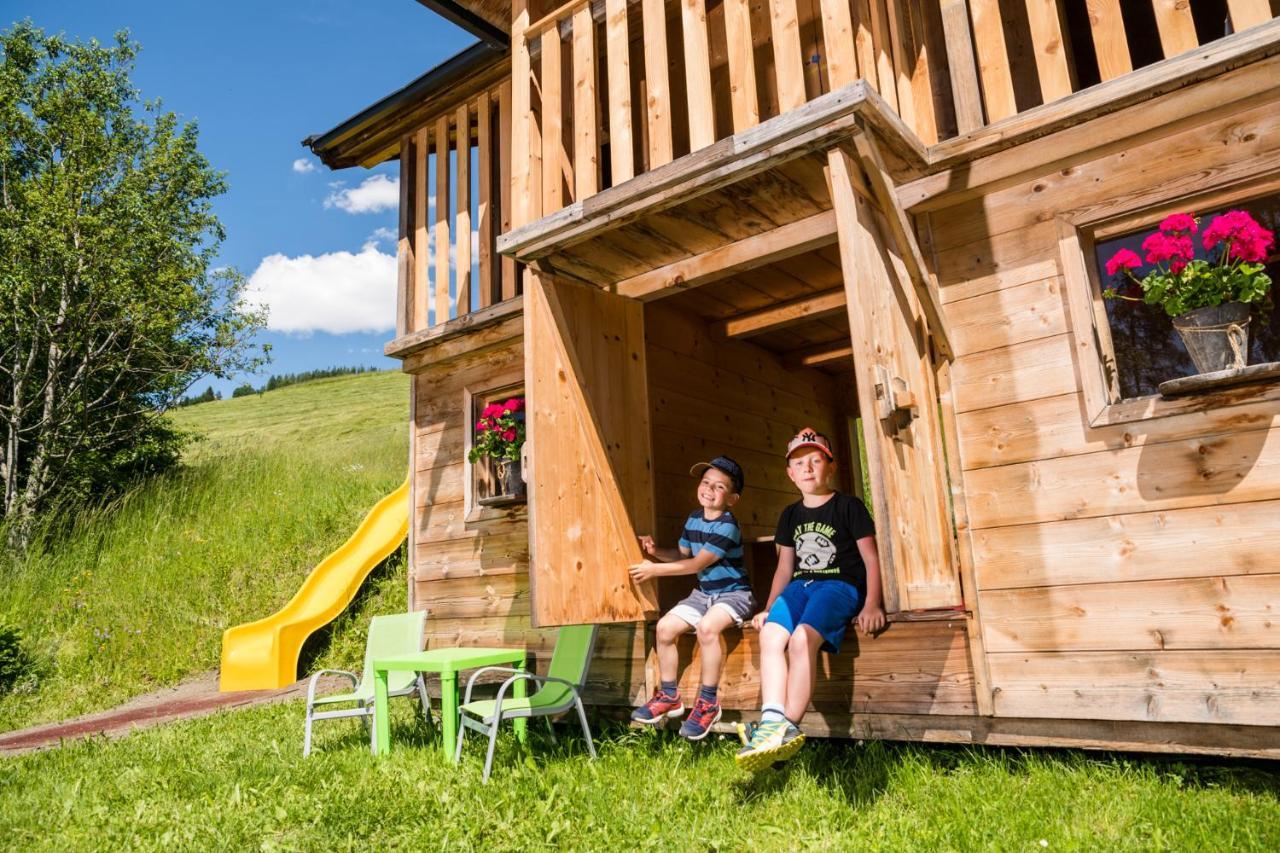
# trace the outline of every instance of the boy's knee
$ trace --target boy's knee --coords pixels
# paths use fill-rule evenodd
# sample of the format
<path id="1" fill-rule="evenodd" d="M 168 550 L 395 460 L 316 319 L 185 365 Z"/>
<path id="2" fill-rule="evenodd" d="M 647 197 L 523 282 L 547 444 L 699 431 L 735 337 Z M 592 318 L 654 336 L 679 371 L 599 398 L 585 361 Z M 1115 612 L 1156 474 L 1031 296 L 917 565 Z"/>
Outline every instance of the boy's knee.
<path id="1" fill-rule="evenodd" d="M 788 650 L 792 652 L 806 653 L 821 646 L 822 642 L 821 637 L 817 637 L 815 631 L 806 625 L 799 625 L 790 636 L 787 643 Z"/>
<path id="2" fill-rule="evenodd" d="M 680 634 L 687 630 L 687 624 L 681 621 L 669 621 L 665 619 L 659 621 L 656 630 L 656 637 L 658 642 L 666 644 L 675 643 L 678 639 Z"/>
<path id="3" fill-rule="evenodd" d="M 721 632 L 720 626 L 716 625 L 708 625 L 705 619 L 696 628 L 697 639 L 699 643 L 704 645 L 718 643 Z"/>

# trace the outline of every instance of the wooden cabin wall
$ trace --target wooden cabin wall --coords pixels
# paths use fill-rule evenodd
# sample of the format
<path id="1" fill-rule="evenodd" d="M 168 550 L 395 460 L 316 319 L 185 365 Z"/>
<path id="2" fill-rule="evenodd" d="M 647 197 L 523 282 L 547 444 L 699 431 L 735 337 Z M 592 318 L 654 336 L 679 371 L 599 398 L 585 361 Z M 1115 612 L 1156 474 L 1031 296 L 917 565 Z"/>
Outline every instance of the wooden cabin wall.
<path id="1" fill-rule="evenodd" d="M 411 610 L 427 610 L 425 637 L 427 648 L 458 646 L 527 646 L 533 654 L 536 670 L 545 673 L 555 641 L 556 629 L 534 629 L 530 622 L 528 513 L 523 505 L 510 509 L 467 508 L 463 481 L 469 474 L 465 458 L 465 395 L 524 382 L 522 317 L 518 312 L 496 326 L 454 338 L 450 356 L 433 360 L 430 352 L 415 357 L 413 388 L 413 552 L 409 575 Z M 596 705 L 634 705 L 644 687 L 645 626 L 628 624 L 602 627 L 585 700 Z"/>
<path id="2" fill-rule="evenodd" d="M 1110 146 L 1095 153 L 1063 150 L 1063 160 L 1036 174 L 992 188 L 985 196 L 936 209 L 927 216 L 942 297 L 958 357 L 952 369 L 957 433 L 970 528 L 967 537 L 975 565 L 978 611 L 997 716 L 1266 725 L 1280 725 L 1280 563 L 1280 404 L 1272 393 L 1250 404 L 1090 428 L 1060 258 L 1058 217 L 1082 214 L 1091 219 L 1162 204 L 1258 176 L 1280 176 L 1280 117 L 1272 94 L 1227 106 L 1134 139 L 1115 139 L 1116 122 L 1095 137 Z"/>

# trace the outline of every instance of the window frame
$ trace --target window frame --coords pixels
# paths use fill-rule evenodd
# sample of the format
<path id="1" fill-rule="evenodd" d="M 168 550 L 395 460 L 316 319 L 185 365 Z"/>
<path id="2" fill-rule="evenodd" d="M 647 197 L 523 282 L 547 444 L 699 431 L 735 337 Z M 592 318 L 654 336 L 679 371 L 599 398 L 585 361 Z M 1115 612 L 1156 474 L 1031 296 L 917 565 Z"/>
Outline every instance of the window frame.
<path id="1" fill-rule="evenodd" d="M 476 463 L 470 462 L 468 457 L 473 445 L 474 427 L 477 420 L 477 405 L 492 401 L 498 397 L 516 395 L 525 396 L 525 385 L 522 373 L 519 379 L 494 385 L 477 386 L 468 386 L 463 389 L 464 436 L 462 454 L 465 471 L 463 482 L 464 494 L 465 522 L 469 523 L 509 517 L 512 510 L 524 507 L 527 503 L 527 495 L 515 496 L 500 503 L 485 505 L 479 504 L 478 491 L 478 478 L 484 470 L 492 471 L 491 464 L 487 459 Z M 512 377 L 499 377 L 500 380 Z"/>
<path id="2" fill-rule="evenodd" d="M 1096 243 L 1147 227 L 1154 227 L 1163 217 L 1178 211 L 1221 208 L 1255 197 L 1280 192 L 1280 171 L 1221 187 L 1188 192 L 1177 186 L 1153 202 L 1146 198 L 1139 204 L 1120 202 L 1057 215 L 1059 256 L 1076 360 L 1088 422 L 1091 427 L 1130 423 L 1258 402 L 1280 400 L 1280 380 L 1266 379 L 1254 384 L 1199 391 L 1169 399 L 1158 394 L 1133 398 L 1121 398 L 1110 327 L 1102 297 L 1103 287 L 1095 259 Z"/>

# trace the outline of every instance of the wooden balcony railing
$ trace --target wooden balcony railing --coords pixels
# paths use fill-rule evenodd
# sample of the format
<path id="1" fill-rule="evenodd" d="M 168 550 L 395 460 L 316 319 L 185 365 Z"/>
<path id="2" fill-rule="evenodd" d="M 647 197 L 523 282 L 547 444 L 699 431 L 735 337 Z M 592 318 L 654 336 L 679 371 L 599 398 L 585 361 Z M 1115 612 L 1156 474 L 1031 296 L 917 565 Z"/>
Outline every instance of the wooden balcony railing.
<path id="1" fill-rule="evenodd" d="M 521 226 L 777 115 L 862 77 L 928 146 L 1196 48 L 1203 43 L 1271 19 L 1269 0 L 1238 0 L 1192 5 L 1183 0 L 768 0 L 575 0 L 534 21 L 527 0 L 514 0 L 512 34 L 513 226 Z"/>
<path id="2" fill-rule="evenodd" d="M 398 262 L 397 340 L 518 295 L 519 287 L 515 261 L 501 256 L 495 250 L 496 237 L 511 228 L 511 164 L 515 158 L 508 145 L 511 121 L 511 84 L 508 80 L 452 105 L 448 104 L 400 141 L 400 208 Z"/>

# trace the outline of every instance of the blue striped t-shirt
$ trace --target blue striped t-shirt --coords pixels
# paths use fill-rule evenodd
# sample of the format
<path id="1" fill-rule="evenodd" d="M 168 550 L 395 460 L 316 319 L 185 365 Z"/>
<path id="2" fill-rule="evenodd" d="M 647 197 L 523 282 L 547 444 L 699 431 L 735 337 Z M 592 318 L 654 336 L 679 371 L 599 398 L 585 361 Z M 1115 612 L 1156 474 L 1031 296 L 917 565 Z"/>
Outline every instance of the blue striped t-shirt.
<path id="1" fill-rule="evenodd" d="M 689 515 L 679 542 L 679 546 L 690 551 L 692 557 L 707 549 L 721 558 L 698 573 L 699 585 L 702 592 L 715 593 L 750 588 L 743 565 L 743 551 L 739 525 L 731 513 L 726 511 L 714 520 L 706 520 L 703 509 L 699 508 Z"/>

